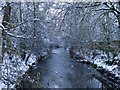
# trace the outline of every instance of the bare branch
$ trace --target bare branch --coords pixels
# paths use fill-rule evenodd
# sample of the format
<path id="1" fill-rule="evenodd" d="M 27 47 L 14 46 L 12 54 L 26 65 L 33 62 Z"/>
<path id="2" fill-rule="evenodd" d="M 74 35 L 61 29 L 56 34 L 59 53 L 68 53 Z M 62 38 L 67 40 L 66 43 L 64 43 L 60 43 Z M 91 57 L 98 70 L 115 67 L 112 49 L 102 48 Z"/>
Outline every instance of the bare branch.
<path id="1" fill-rule="evenodd" d="M 29 39 L 33 37 L 28 37 L 21 35 L 15 35 L 7 31 L 8 28 L 4 28 L 4 26 L 0 25 L 0 27 L 2 30 L 4 32 L 8 35 L 12 37 L 18 38 Z M 34 36 L 34 38 L 35 38 L 35 37 Z"/>

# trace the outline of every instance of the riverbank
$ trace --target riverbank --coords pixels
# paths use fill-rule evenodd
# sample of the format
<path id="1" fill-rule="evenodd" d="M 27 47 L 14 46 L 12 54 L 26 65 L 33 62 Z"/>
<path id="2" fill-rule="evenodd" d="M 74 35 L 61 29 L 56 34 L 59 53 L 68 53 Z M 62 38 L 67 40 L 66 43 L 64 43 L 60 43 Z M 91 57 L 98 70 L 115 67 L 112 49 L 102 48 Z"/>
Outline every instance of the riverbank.
<path id="1" fill-rule="evenodd" d="M 25 74 L 25 72 L 29 69 L 32 64 L 36 62 L 36 56 L 33 54 L 32 53 L 27 63 L 27 64 L 26 66 L 25 61 L 24 61 L 17 55 L 13 55 L 15 56 L 11 59 L 10 59 L 8 54 L 6 52 L 4 55 L 2 67 L 2 80 L 0 82 L 0 90 L 3 88 L 14 88 L 15 85 L 18 79 L 22 77 L 23 74 Z"/>
<path id="2" fill-rule="evenodd" d="M 14 55 L 12 59 L 8 57 L 10 56 L 6 53 L 4 55 L 2 66 L 2 80 L 0 80 L 0 90 L 2 90 L 2 88 L 14 88 L 18 81 L 19 80 L 20 80 L 27 71 L 31 69 L 31 67 L 32 67 L 42 59 L 44 59 L 48 57 L 48 53 L 46 52 L 44 52 L 42 56 L 40 56 L 42 57 L 38 59 L 34 54 L 31 54 L 26 65 L 25 60 L 21 60 L 23 59 L 19 56 L 18 55 Z"/>
<path id="3" fill-rule="evenodd" d="M 76 52 L 74 58 L 76 58 L 78 62 L 79 62 L 91 65 L 93 67 L 98 71 L 104 76 L 115 86 L 120 88 L 120 53 L 117 54 L 115 58 L 114 56 L 114 59 L 112 54 L 110 55 L 110 59 L 108 63 L 107 55 L 101 51 L 100 50 L 96 50 L 97 54 L 96 56 L 93 56 L 93 52 L 91 51 L 92 52 L 88 55 L 85 55 L 83 59 L 83 56 L 81 60 L 81 54 L 80 52 Z"/>

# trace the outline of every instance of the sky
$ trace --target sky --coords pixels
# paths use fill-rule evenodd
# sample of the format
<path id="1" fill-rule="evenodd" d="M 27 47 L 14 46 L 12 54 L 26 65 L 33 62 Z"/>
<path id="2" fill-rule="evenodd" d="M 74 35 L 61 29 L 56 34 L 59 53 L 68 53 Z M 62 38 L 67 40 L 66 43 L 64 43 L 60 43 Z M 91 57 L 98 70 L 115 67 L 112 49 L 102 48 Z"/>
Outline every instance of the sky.
<path id="1" fill-rule="evenodd" d="M 37 2 L 74 2 L 72 1 L 77 2 L 110 2 L 108 1 L 114 2 L 118 2 L 120 0 L 0 0 L 0 2 L 10 1 L 11 2 L 34 2 L 32 1 Z"/>

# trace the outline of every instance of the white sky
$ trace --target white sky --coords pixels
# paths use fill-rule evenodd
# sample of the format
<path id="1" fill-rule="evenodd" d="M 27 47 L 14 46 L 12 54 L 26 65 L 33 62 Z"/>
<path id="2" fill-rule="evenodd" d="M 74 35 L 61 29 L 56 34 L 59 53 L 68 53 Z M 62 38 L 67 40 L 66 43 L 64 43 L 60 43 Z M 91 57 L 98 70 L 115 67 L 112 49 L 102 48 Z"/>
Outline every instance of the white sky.
<path id="1" fill-rule="evenodd" d="M 114 2 L 118 2 L 120 0 L 0 0 L 0 2 L 10 1 L 11 2 L 34 2 L 32 1 L 37 2 L 74 2 L 72 1 L 77 2 L 108 2 L 109 1 Z"/>

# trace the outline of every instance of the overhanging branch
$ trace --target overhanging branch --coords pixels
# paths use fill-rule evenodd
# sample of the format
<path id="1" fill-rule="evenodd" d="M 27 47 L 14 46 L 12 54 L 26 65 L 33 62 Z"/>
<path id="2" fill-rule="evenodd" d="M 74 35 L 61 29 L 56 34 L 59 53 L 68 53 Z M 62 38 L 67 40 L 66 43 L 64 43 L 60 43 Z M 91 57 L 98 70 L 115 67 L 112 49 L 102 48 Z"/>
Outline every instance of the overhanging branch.
<path id="1" fill-rule="evenodd" d="M 0 25 L 1 30 L 7 34 L 8 35 L 15 38 L 20 38 L 27 39 L 31 39 L 33 37 L 29 37 L 21 35 L 15 35 L 7 31 L 8 28 L 4 28 L 4 26 L 2 25 Z M 35 36 L 34 38 L 36 38 Z"/>

